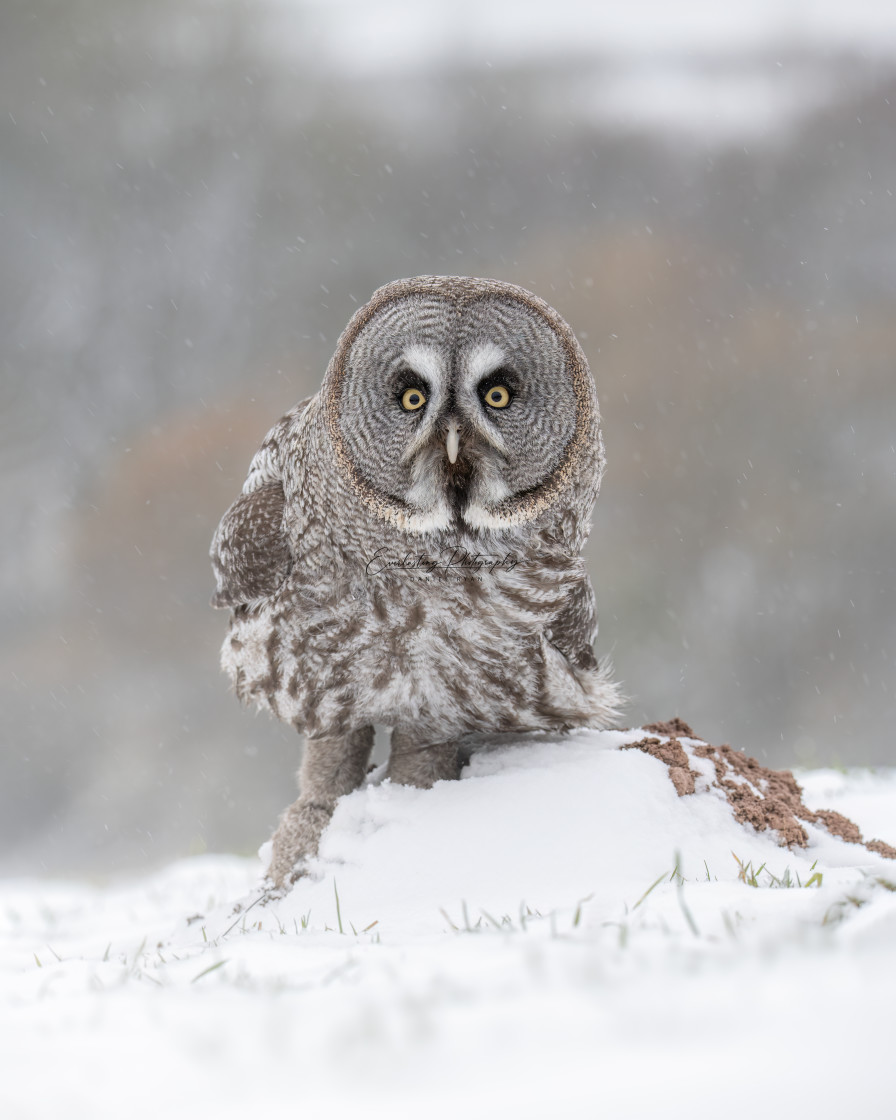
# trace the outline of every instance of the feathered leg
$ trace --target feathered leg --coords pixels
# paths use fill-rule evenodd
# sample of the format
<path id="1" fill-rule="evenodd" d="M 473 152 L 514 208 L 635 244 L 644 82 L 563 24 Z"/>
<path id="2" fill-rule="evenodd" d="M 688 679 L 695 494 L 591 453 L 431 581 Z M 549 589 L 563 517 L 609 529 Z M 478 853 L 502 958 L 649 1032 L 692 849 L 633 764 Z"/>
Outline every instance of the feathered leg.
<path id="1" fill-rule="evenodd" d="M 392 732 L 390 757 L 386 773 L 386 777 L 397 783 L 427 789 L 432 787 L 437 781 L 457 779 L 466 759 L 459 747 L 452 742 L 431 744 L 422 744 L 410 734 L 397 729 Z"/>
<path id="2" fill-rule="evenodd" d="M 287 886 L 301 876 L 303 860 L 317 853 L 320 837 L 329 822 L 339 797 L 356 789 L 364 779 L 373 743 L 373 727 L 365 727 L 338 738 L 306 739 L 304 756 L 298 777 L 300 796 L 285 812 L 273 837 L 273 855 L 267 874 L 278 889 Z"/>

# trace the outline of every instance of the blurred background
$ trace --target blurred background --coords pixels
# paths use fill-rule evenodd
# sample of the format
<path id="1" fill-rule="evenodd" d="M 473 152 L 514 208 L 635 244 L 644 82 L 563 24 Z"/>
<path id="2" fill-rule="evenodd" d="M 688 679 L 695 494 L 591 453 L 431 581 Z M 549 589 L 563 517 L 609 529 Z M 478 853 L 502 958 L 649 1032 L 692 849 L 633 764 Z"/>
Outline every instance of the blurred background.
<path id="1" fill-rule="evenodd" d="M 896 646 L 896 6 L 886 0 L 706 1 L 394 3 L 282 0 L 3 0 L 0 28 L 0 872 L 103 874 L 207 849 L 254 851 L 292 796 L 301 743 L 291 730 L 240 708 L 216 664 L 227 617 L 210 609 L 209 539 L 264 434 L 280 414 L 317 387 L 341 327 L 380 283 L 425 272 L 492 276 L 526 285 L 553 304 L 578 332 L 598 383 L 609 464 L 588 550 L 602 618 L 598 654 L 611 653 L 632 700 L 626 723 L 683 715 L 704 738 L 729 742 L 775 765 L 892 764 Z"/>

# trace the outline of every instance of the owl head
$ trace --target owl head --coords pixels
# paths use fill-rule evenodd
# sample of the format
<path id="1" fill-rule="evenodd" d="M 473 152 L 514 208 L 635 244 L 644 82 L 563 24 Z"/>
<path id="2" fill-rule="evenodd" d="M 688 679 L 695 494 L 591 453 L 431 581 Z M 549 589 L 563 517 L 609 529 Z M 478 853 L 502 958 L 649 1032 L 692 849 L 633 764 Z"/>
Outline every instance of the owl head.
<path id="1" fill-rule="evenodd" d="M 498 530 L 522 525 L 575 496 L 588 514 L 597 494 L 604 461 L 595 388 L 584 355 L 569 325 L 548 304 L 519 286 L 488 279 L 426 276 L 392 282 L 376 291 L 370 301 L 356 313 L 341 336 L 321 390 L 327 425 L 339 469 L 376 516 L 416 535 L 441 530 Z"/>

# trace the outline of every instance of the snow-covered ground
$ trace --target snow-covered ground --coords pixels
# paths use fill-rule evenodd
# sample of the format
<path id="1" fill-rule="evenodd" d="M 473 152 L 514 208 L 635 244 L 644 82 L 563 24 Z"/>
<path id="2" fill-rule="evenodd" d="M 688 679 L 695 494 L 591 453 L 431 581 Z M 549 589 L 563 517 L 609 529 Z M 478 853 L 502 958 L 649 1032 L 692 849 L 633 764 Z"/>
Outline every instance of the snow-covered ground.
<path id="1" fill-rule="evenodd" d="M 792 851 L 737 821 L 704 762 L 694 795 L 678 796 L 662 761 L 619 745 L 645 733 L 579 732 L 559 740 L 543 736 L 478 754 L 462 780 L 421 791 L 372 782 L 340 803 L 312 873 L 282 899 L 255 905 L 262 862 L 221 856 L 186 860 L 142 880 L 105 887 L 42 881 L 0 882 L 0 1115 L 11 1120 L 125 1117 L 418 1116 L 793 1117 L 892 1117 L 896 1112 L 892 1062 L 896 997 L 896 863 L 808 824 L 809 847 Z M 808 806 L 845 812 L 871 837 L 896 842 L 896 771 L 801 774 Z"/>

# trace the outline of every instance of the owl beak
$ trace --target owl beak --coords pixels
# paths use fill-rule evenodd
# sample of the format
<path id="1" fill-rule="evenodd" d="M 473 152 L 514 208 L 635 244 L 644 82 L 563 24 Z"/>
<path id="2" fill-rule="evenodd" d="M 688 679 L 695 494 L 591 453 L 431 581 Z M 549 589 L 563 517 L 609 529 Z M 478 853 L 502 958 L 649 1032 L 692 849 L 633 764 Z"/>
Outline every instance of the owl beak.
<path id="1" fill-rule="evenodd" d="M 446 443 L 446 448 L 448 459 L 451 464 L 455 464 L 458 456 L 459 446 L 459 431 L 457 422 L 451 421 L 448 426 L 448 431 Z"/>

